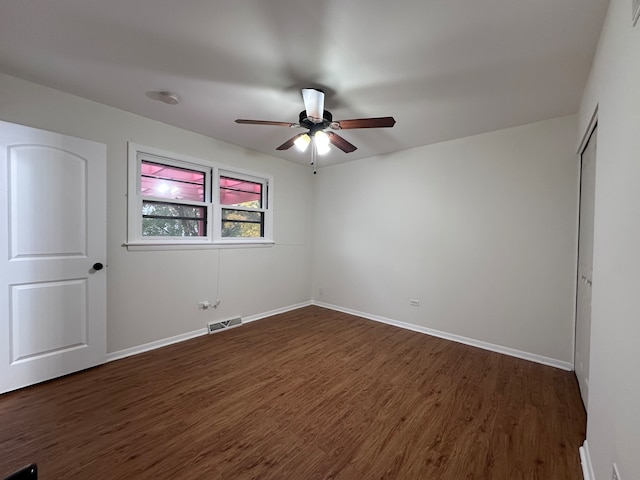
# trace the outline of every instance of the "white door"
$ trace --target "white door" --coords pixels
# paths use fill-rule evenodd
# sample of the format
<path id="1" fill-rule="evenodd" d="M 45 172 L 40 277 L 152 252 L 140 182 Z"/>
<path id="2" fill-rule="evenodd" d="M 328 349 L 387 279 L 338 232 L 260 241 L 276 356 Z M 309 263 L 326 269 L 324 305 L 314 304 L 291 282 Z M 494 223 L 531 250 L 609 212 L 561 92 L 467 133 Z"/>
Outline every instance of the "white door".
<path id="1" fill-rule="evenodd" d="M 106 145 L 5 122 L 0 122 L 0 393 L 16 389 L 103 363 L 106 356 L 106 271 L 102 266 L 106 260 Z"/>
<path id="2" fill-rule="evenodd" d="M 581 157 L 580 208 L 580 218 L 578 252 L 578 267 L 575 342 L 575 370 L 585 408 L 588 402 L 590 341 L 591 327 L 592 270 L 593 260 L 594 203 L 595 197 L 595 177 L 597 132 L 595 128 Z"/>

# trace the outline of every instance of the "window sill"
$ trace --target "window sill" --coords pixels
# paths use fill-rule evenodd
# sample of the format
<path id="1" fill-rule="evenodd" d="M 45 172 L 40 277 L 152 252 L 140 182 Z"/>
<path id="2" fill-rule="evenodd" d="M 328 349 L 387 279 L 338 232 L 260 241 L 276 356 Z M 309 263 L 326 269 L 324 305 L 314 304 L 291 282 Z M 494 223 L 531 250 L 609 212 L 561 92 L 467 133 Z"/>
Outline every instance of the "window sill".
<path id="1" fill-rule="evenodd" d="M 276 242 L 269 240 L 260 240 L 258 241 L 221 241 L 213 243 L 209 242 L 204 242 L 200 243 L 194 242 L 187 243 L 177 242 L 126 242 L 121 245 L 125 247 L 130 251 L 157 251 L 180 250 L 199 250 L 225 248 L 261 248 L 274 246 Z"/>

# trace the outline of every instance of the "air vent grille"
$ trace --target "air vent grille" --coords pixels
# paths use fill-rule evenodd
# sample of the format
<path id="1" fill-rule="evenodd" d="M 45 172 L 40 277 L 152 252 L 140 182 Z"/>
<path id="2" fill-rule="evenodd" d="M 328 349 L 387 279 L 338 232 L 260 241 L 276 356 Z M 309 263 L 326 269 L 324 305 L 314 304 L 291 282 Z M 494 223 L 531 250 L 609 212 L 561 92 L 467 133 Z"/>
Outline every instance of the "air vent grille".
<path id="1" fill-rule="evenodd" d="M 219 331 L 242 325 L 242 321 L 241 317 L 235 317 L 231 319 L 214 322 L 209 322 L 207 325 L 208 333 L 210 334 L 215 333 Z"/>

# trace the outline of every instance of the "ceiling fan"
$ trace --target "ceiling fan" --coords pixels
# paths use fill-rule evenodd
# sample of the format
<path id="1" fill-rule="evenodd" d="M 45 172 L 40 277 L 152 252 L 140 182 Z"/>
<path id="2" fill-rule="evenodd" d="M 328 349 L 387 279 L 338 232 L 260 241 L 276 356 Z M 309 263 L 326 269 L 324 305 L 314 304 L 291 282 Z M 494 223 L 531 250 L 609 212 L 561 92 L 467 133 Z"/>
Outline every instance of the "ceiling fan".
<path id="1" fill-rule="evenodd" d="M 282 126 L 296 128 L 303 128 L 309 130 L 292 137 L 277 148 L 277 150 L 286 150 L 295 145 L 300 151 L 305 151 L 309 144 L 313 143 L 312 153 L 324 154 L 330 150 L 329 143 L 346 153 L 354 152 L 358 148 L 342 137 L 329 130 L 339 130 L 365 128 L 393 127 L 395 123 L 394 117 L 380 117 L 334 121 L 331 112 L 324 109 L 324 92 L 314 88 L 303 88 L 302 94 L 305 110 L 300 112 L 298 123 L 259 120 L 237 119 L 235 123 L 244 124 Z M 311 164 L 316 164 L 314 156 Z"/>

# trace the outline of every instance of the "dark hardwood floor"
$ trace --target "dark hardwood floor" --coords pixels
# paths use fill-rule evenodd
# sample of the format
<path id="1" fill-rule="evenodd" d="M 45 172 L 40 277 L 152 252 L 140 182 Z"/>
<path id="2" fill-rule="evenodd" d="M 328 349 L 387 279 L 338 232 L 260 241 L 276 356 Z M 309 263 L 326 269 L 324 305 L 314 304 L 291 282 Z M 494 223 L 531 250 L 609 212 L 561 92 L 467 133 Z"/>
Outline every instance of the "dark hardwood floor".
<path id="1" fill-rule="evenodd" d="M 578 448 L 584 440 L 586 420 L 574 374 L 316 307 L 307 307 L 214 335 L 191 340 L 0 396 L 0 478 L 30 462 L 37 462 L 41 479 L 406 479 L 581 480 Z"/>

